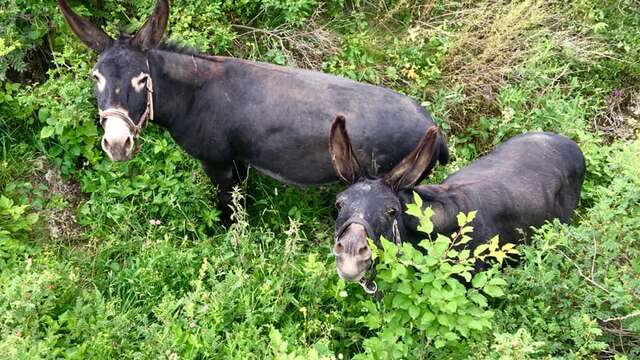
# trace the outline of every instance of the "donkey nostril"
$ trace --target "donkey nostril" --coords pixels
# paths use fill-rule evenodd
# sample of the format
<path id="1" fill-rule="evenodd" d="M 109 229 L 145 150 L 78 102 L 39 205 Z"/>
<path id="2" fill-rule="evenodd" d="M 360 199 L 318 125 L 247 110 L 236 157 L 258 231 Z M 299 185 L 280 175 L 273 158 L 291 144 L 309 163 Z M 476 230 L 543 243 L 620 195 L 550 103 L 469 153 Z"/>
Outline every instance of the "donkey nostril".
<path id="1" fill-rule="evenodd" d="M 341 242 L 338 242 L 335 246 L 335 247 L 334 251 L 336 255 L 339 255 L 343 253 L 344 251 L 344 247 Z"/>
<path id="2" fill-rule="evenodd" d="M 109 147 L 109 143 L 106 138 L 103 137 L 102 142 L 103 148 L 105 148 L 105 149 Z"/>
<path id="3" fill-rule="evenodd" d="M 129 135 L 126 140 L 124 144 L 125 149 L 129 150 L 131 149 L 133 145 L 132 143 L 132 139 Z"/>
<path id="4" fill-rule="evenodd" d="M 369 247 L 367 246 L 363 246 L 359 248 L 358 253 L 358 254 L 362 256 L 366 255 L 369 249 Z"/>

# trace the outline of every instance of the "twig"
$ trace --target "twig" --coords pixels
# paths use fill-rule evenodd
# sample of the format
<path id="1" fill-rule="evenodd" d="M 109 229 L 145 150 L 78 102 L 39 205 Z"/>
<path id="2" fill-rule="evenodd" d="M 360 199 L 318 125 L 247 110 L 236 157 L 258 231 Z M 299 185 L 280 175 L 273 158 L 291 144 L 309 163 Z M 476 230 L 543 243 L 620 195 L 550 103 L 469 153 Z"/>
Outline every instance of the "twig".
<path id="1" fill-rule="evenodd" d="M 614 317 L 603 320 L 603 322 L 622 321 L 631 318 L 640 316 L 640 310 L 633 312 L 624 316 Z"/>
<path id="2" fill-rule="evenodd" d="M 594 233 L 593 237 L 593 241 L 594 249 L 592 260 L 591 274 L 591 278 L 595 277 L 594 276 L 595 268 L 595 262 L 597 255 L 597 246 L 596 237 Z"/>
<path id="3" fill-rule="evenodd" d="M 586 280 L 586 281 L 595 286 L 603 291 L 608 294 L 610 294 L 610 292 L 605 288 L 599 284 L 597 283 L 592 279 L 588 277 L 583 273 L 578 265 L 569 257 L 561 250 L 557 249 L 556 250 L 572 263 L 577 270 L 580 276 Z"/>
<path id="4" fill-rule="evenodd" d="M 563 67 L 563 68 L 561 72 L 557 75 L 551 81 L 545 88 L 540 95 L 541 96 L 545 94 L 552 87 L 563 77 L 565 76 L 569 68 L 569 64 L 568 64 Z M 595 239 L 594 237 L 594 241 L 595 243 Z"/>

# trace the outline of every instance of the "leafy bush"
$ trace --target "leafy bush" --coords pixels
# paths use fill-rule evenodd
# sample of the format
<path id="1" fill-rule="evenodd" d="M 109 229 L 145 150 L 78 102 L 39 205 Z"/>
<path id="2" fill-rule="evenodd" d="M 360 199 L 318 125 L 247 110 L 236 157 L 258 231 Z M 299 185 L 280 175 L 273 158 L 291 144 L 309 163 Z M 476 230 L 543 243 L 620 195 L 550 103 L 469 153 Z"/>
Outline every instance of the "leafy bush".
<path id="1" fill-rule="evenodd" d="M 35 68 L 42 63 L 36 60 L 38 55 L 33 55 L 39 47 L 41 52 L 51 51 L 45 46 L 49 45 L 47 38 L 52 24 L 51 17 L 56 8 L 54 1 L 44 0 L 1 0 L 0 5 L 0 49 L 0 81 L 5 81 L 7 71 L 12 71 L 20 73 L 30 70 L 42 74 L 47 70 Z"/>
<path id="2" fill-rule="evenodd" d="M 557 131 L 579 142 L 588 164 L 581 202 L 572 225 L 549 223 L 525 246 L 519 267 L 479 274 L 475 285 L 485 282 L 483 290 L 462 287 L 447 274 L 468 269 L 464 253 L 450 247 L 463 239 L 465 234 L 423 242 L 427 255 L 407 247 L 400 250 L 388 243 L 380 253 L 380 286 L 388 296 L 376 304 L 357 286 L 338 280 L 330 250 L 332 239 L 331 209 L 338 185 L 299 190 L 252 173 L 245 184 L 248 200 L 236 199 L 241 221 L 230 230 L 219 226 L 212 187 L 198 164 L 151 124 L 142 135 L 142 151 L 131 163 L 113 164 L 100 151 L 96 109 L 88 72 L 97 57 L 70 32 L 53 0 L 0 0 L 0 230 L 0 358 L 215 358 L 342 359 L 392 355 L 409 357 L 510 359 L 515 358 L 640 358 L 638 234 L 638 135 L 640 110 L 639 68 L 640 16 L 636 1 L 410 1 L 273 0 L 173 1 L 167 37 L 206 52 L 317 69 L 401 91 L 427 107 L 447 136 L 452 155 L 451 165 L 437 168 L 431 180 L 437 182 L 503 140 L 527 130 Z M 110 35 L 138 29 L 151 11 L 155 0 L 128 2 L 107 0 L 90 2 L 70 1 L 75 10 L 101 24 Z M 74 236 L 55 236 L 49 226 L 59 221 L 75 229 Z M 58 188 L 47 180 L 47 172 L 63 173 Z M 501 253 L 496 241 L 477 256 Z M 431 293 L 454 297 L 455 301 L 432 298 Z M 428 254 L 435 254 L 447 248 L 437 262 Z M 63 189 L 78 191 L 71 200 Z"/>
<path id="3" fill-rule="evenodd" d="M 406 242 L 400 247 L 382 238 L 383 249 L 374 249 L 374 257 L 379 259 L 377 278 L 382 292 L 386 294 L 382 303 L 367 302 L 363 305 L 369 312 L 359 320 L 370 329 L 378 331 L 378 335 L 363 342 L 365 353 L 355 357 L 360 359 L 425 358 L 447 345 L 447 354 L 456 353 L 460 355 L 466 353 L 465 339 L 475 339 L 483 337 L 492 326 L 493 311 L 489 310 L 487 297 L 496 298 L 505 295 L 503 290 L 507 283 L 499 276 L 499 268 L 495 266 L 487 271 L 478 272 L 472 275 L 476 261 L 487 261 L 491 258 L 497 259 L 499 265 L 509 255 L 518 255 L 513 244 L 498 245 L 498 237 L 472 251 L 463 248 L 471 239 L 468 235 L 473 229 L 469 224 L 474 218 L 476 213 L 458 215 L 459 231 L 450 238 L 439 234 L 435 239 L 428 238 L 419 243 L 420 251 Z M 434 212 L 429 208 L 423 210 L 421 198 L 414 193 L 416 204 L 409 204 L 407 213 L 419 218 L 419 230 L 429 234 L 434 230 L 430 219 Z M 463 279 L 470 285 L 466 287 L 458 279 Z"/>

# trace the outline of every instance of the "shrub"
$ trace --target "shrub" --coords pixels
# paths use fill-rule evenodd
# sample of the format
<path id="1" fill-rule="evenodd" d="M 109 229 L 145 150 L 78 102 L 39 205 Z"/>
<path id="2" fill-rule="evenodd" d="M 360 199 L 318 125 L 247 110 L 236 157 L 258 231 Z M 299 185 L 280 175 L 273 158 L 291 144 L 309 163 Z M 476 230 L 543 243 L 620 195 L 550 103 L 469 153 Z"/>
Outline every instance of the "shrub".
<path id="1" fill-rule="evenodd" d="M 487 261 L 494 257 L 500 265 L 506 256 L 518 254 L 511 244 L 498 245 L 497 237 L 471 251 L 463 248 L 471 239 L 468 234 L 474 229 L 468 224 L 475 218 L 475 212 L 458 215 L 459 231 L 450 238 L 439 234 L 435 239 L 427 238 L 419 243 L 420 251 L 407 242 L 400 247 L 382 238 L 382 249 L 374 249 L 374 258 L 378 258 L 377 275 L 380 290 L 386 295 L 381 303 L 370 301 L 363 303 L 368 313 L 359 319 L 368 328 L 377 332 L 376 336 L 366 339 L 363 344 L 365 352 L 355 357 L 361 359 L 424 358 L 447 346 L 440 354 L 465 354 L 465 340 L 483 338 L 492 326 L 493 311 L 489 309 L 488 299 L 504 296 L 503 288 L 508 284 L 500 277 L 498 265 L 486 271 L 472 274 L 476 261 Z M 407 213 L 419 218 L 419 230 L 429 234 L 434 230 L 430 218 L 433 213 L 430 208 L 423 210 L 419 195 L 413 194 L 417 203 L 408 205 Z M 470 283 L 467 288 L 457 278 Z"/>

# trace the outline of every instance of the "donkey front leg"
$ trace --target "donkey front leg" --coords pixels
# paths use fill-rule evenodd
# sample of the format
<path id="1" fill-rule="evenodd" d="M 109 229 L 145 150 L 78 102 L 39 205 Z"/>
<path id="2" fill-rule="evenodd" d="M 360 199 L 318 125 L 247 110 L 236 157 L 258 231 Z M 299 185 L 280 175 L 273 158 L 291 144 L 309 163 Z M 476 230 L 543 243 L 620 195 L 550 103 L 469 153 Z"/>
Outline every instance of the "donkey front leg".
<path id="1" fill-rule="evenodd" d="M 233 214 L 232 203 L 232 197 L 233 187 L 245 179 L 247 168 L 245 164 L 233 162 L 227 166 L 217 166 L 203 162 L 203 167 L 206 173 L 212 182 L 218 189 L 218 204 L 217 206 L 221 213 L 221 220 L 223 224 L 228 225 L 231 223 L 231 215 Z"/>

